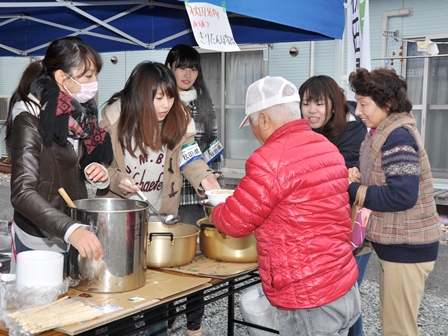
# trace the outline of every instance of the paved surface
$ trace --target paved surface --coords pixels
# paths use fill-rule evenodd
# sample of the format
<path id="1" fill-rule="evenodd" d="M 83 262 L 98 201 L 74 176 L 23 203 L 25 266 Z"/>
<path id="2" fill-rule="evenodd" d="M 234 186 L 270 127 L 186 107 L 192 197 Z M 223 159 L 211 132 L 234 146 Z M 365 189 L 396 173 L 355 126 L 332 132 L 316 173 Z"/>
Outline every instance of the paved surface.
<path id="1" fill-rule="evenodd" d="M 10 201 L 10 187 L 0 186 L 0 220 L 11 220 L 13 215 L 13 210 Z"/>
<path id="2" fill-rule="evenodd" d="M 440 244 L 439 253 L 433 272 L 429 276 L 426 285 L 425 293 L 433 295 L 437 297 L 448 301 L 448 246 L 445 242 L 444 244 Z M 365 279 L 379 283 L 379 262 L 378 258 L 375 253 L 372 253 L 364 278 Z"/>

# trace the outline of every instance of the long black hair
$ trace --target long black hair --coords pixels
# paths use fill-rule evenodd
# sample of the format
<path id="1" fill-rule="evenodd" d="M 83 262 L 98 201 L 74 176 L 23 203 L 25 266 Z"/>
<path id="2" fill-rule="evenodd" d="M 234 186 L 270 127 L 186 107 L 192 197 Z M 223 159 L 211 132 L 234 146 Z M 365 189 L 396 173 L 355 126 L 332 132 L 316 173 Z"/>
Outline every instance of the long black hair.
<path id="1" fill-rule="evenodd" d="M 178 68 L 194 68 L 198 70 L 198 76 L 193 85 L 197 92 L 197 105 L 198 115 L 194 120 L 204 125 L 204 142 L 207 146 L 214 138 L 213 131 L 216 120 L 216 116 L 212 100 L 204 80 L 201 64 L 200 54 L 196 49 L 191 46 L 183 44 L 178 44 L 171 49 L 166 58 L 165 65 L 169 66 L 173 71 Z"/>

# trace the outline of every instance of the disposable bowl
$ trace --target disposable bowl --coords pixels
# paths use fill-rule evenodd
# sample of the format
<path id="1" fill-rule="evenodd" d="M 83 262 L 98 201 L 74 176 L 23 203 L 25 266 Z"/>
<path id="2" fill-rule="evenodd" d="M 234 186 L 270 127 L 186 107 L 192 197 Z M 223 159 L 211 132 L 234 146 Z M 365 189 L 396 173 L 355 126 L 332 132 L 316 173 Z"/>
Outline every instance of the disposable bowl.
<path id="1" fill-rule="evenodd" d="M 226 189 L 219 189 L 215 190 L 209 190 L 205 192 L 209 200 L 211 205 L 215 206 L 220 203 L 225 202 L 226 198 L 233 194 L 234 190 Z"/>

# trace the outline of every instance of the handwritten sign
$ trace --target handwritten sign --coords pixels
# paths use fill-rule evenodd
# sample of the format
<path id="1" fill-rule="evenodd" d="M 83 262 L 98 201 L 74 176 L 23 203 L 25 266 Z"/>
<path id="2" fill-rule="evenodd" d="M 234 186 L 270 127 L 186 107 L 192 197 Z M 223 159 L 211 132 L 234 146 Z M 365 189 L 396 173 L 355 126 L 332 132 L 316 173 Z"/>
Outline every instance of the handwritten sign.
<path id="1" fill-rule="evenodd" d="M 201 48 L 220 51 L 239 51 L 239 48 L 233 37 L 233 36 L 226 12 L 222 7 L 202 2 L 193 3 L 186 1 L 185 5 L 194 35 L 196 41 Z"/>

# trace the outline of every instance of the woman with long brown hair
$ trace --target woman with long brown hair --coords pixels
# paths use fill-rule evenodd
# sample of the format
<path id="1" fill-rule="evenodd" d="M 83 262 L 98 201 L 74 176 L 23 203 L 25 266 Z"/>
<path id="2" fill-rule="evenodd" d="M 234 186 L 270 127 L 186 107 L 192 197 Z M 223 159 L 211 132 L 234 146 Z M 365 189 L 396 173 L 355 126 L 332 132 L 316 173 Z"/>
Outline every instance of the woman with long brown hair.
<path id="1" fill-rule="evenodd" d="M 204 190 L 220 188 L 215 175 L 202 158 L 202 154 L 194 140 L 196 129 L 188 109 L 180 99 L 174 75 L 165 65 L 155 62 L 145 61 L 135 67 L 122 90 L 111 97 L 102 111 L 102 120 L 100 124 L 111 134 L 114 158 L 108 170 L 111 178 L 108 196 L 115 195 L 138 199 L 137 190 L 141 190 L 158 212 L 176 215 L 179 207 L 182 184 L 182 176 L 185 176 L 199 195 L 204 196 Z M 167 333 L 167 323 L 162 323 L 151 328 L 150 332 L 159 335 Z"/>
<path id="2" fill-rule="evenodd" d="M 195 128 L 194 123 L 185 106 L 180 99 L 174 76 L 165 65 L 155 62 L 145 61 L 135 67 L 122 90 L 111 97 L 102 111 L 103 120 L 99 123 L 111 134 L 114 156 L 109 171 L 111 182 L 108 191 L 121 197 L 140 198 L 135 192 L 140 189 L 159 212 L 176 215 L 178 211 L 183 175 L 187 178 L 198 193 L 204 196 L 204 190 L 220 188 L 215 175 L 205 163 L 198 148 L 194 143 Z"/>

